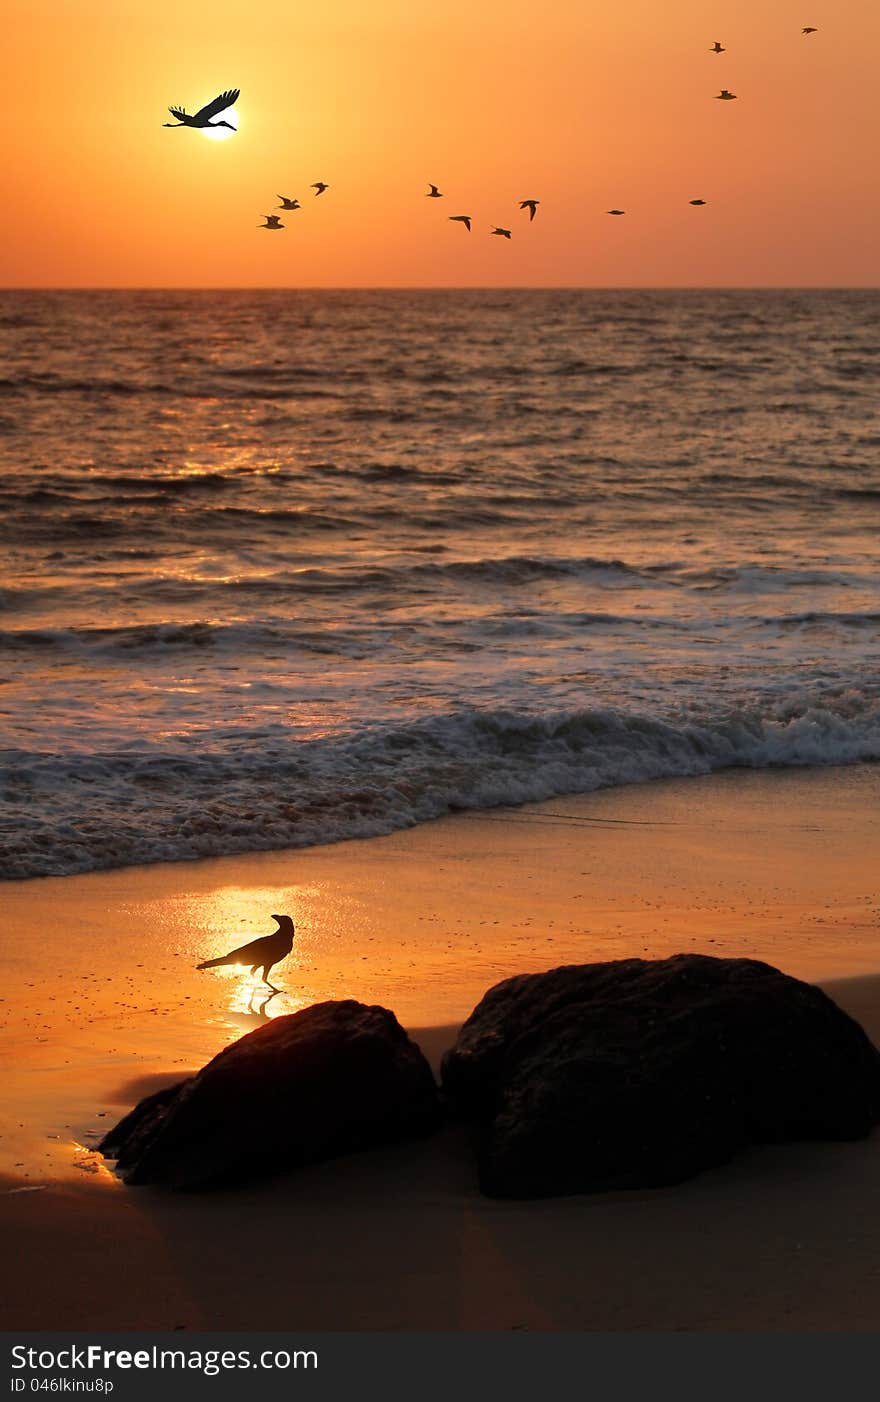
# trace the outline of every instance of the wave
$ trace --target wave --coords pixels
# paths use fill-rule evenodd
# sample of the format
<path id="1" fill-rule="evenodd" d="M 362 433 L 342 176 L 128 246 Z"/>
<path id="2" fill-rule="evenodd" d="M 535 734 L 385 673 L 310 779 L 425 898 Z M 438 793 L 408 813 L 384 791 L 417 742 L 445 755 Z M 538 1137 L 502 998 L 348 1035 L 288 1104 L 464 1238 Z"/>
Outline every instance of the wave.
<path id="1" fill-rule="evenodd" d="M 219 397 L 233 399 L 278 399 L 301 398 L 340 399 L 340 392 L 330 386 L 338 377 L 327 372 L 293 367 L 270 374 L 266 368 L 255 367 L 251 369 L 214 369 L 200 373 L 197 368 L 187 381 L 170 383 L 143 378 L 121 379 L 104 376 L 85 378 L 50 372 L 32 372 L 0 378 L 0 394 L 67 394 L 88 396 L 205 399 Z M 322 388 L 313 382 L 316 375 L 321 375 L 328 384 Z M 357 382 L 363 377 L 350 372 L 346 378 Z"/>
<path id="2" fill-rule="evenodd" d="M 311 630 L 281 622 L 219 624 L 198 621 L 185 623 L 126 624 L 121 626 L 11 629 L 0 630 L 0 651 L 78 653 L 94 657 L 151 653 L 159 657 L 180 649 L 218 649 L 240 657 L 270 647 L 346 656 L 362 655 L 364 650 L 355 629 Z"/>
<path id="3" fill-rule="evenodd" d="M 877 584 L 876 576 L 850 569 L 829 569 L 817 567 L 768 566 L 763 564 L 744 563 L 737 565 L 718 564 L 701 570 L 688 569 L 681 572 L 679 578 L 682 583 L 695 590 L 751 594 L 784 592 L 790 589 L 815 588 L 862 588 L 876 590 Z"/>
<path id="4" fill-rule="evenodd" d="M 0 651 L 15 654 L 77 654 L 95 659 L 125 659 L 137 652 L 143 662 L 167 656 L 171 650 L 213 650 L 243 661 L 261 656 L 266 648 L 289 655 L 304 651 L 359 659 L 388 651 L 396 632 L 406 637 L 411 650 L 420 636 L 429 637 L 432 649 L 441 646 L 438 630 L 445 634 L 447 647 L 458 641 L 470 649 L 509 639 L 544 638 L 576 640 L 583 630 L 609 631 L 636 644 L 645 634 L 656 633 L 704 642 L 729 638 L 753 642 L 758 634 L 771 639 L 785 634 L 834 631 L 843 643 L 851 633 L 876 632 L 880 623 L 880 610 L 819 610 L 761 615 L 677 617 L 669 613 L 547 608 L 539 611 L 499 608 L 473 616 L 469 612 L 423 611 L 420 619 L 376 620 L 370 590 L 378 591 L 381 599 L 394 597 L 394 579 L 381 570 L 349 577 L 328 578 L 325 571 L 304 571 L 295 588 L 332 596 L 355 592 L 367 594 L 359 614 L 352 613 L 347 626 L 322 626 L 304 612 L 298 617 L 281 614 L 286 586 L 275 581 L 254 581 L 241 585 L 210 585 L 194 599 L 192 587 L 171 582 L 150 589 L 155 599 L 163 589 L 166 598 L 191 607 L 194 601 L 213 604 L 212 611 L 222 612 L 222 593 L 234 590 L 266 596 L 273 614 L 225 623 L 201 619 L 94 626 L 43 626 L 0 629 Z M 528 583 L 528 576 L 516 575 L 516 584 Z"/>
<path id="5" fill-rule="evenodd" d="M 0 378 L 0 393 L 12 394 L 25 392 L 72 393 L 88 394 L 93 393 L 128 395 L 140 393 L 142 388 L 137 382 L 97 377 L 93 379 L 72 378 L 51 372 L 33 372 Z"/>
<path id="6" fill-rule="evenodd" d="M 824 611 L 813 610 L 795 614 L 758 620 L 762 623 L 770 623 L 784 628 L 839 627 L 859 629 L 866 628 L 876 629 L 880 622 L 880 611 Z"/>
<path id="7" fill-rule="evenodd" d="M 299 594 L 355 594 L 361 591 L 442 588 L 446 585 L 515 587 L 569 579 L 616 590 L 658 588 L 721 596 L 776 594 L 792 591 L 858 590 L 872 597 L 877 592 L 876 576 L 855 569 L 771 566 L 749 562 L 690 567 L 674 559 L 632 563 L 616 556 L 515 555 L 460 559 L 431 559 L 387 565 L 317 565 L 262 575 L 218 580 L 145 577 L 135 580 L 139 598 L 224 609 L 231 598 L 282 597 Z M 49 584 L 10 584 L 0 587 L 0 609 L 12 610 L 74 602 L 81 593 L 88 603 L 116 594 L 120 583 L 113 577 L 104 585 L 74 581 Z M 876 611 L 806 609 L 790 617 L 762 617 L 756 622 L 840 622 L 856 626 L 876 622 Z M 300 523 L 323 530 L 354 525 L 350 518 L 285 508 L 255 513 L 273 522 Z M 128 566 L 135 558 L 154 559 L 154 551 L 125 549 L 117 556 Z M 75 517 L 70 526 L 78 532 L 94 525 L 93 517 Z M 447 552 L 447 546 L 423 546 L 420 553 L 435 555 Z M 209 489 L 218 488 L 223 478 L 209 473 Z M 105 562 L 116 557 L 111 553 L 103 554 Z M 233 518 L 242 513 L 234 508 L 229 513 Z"/>
<path id="8" fill-rule="evenodd" d="M 636 568 L 619 559 L 592 557 L 515 556 L 424 562 L 395 566 L 379 566 L 366 570 L 361 568 L 335 569 L 316 567 L 302 570 L 293 575 L 281 575 L 270 581 L 253 581 L 255 586 L 272 590 L 289 587 L 331 592 L 381 587 L 392 589 L 420 584 L 504 585 L 509 586 L 529 585 L 539 581 L 572 578 L 602 582 L 653 582 L 654 575 L 666 575 L 675 566 L 664 564 Z M 241 586 L 234 584 L 230 588 L 250 587 L 250 582 L 244 581 Z"/>
<path id="9" fill-rule="evenodd" d="M 262 468 L 237 465 L 230 471 L 209 470 L 184 472 L 155 471 L 149 472 L 102 471 L 98 472 L 41 471 L 38 478 L 30 478 L 31 485 L 18 478 L 8 478 L 0 482 L 0 499 L 28 500 L 36 493 L 48 492 L 64 498 L 92 500 L 95 493 L 100 501 L 107 495 L 117 499 L 121 496 L 220 490 L 265 484 L 298 483 L 302 479 L 295 472 L 275 467 L 269 472 Z"/>
<path id="10" fill-rule="evenodd" d="M 831 494 L 840 499 L 856 501 L 880 501 L 880 485 L 871 485 L 863 487 L 835 488 Z"/>
<path id="11" fill-rule="evenodd" d="M 83 512 L 66 510 L 51 515 L 45 510 L 32 510 L 0 524 L 0 533 L 6 538 L 31 542 L 77 543 L 94 538 L 164 541 L 173 545 L 179 543 L 184 532 L 177 515 L 168 511 L 161 500 L 138 502 L 139 513 L 135 516 L 126 500 L 117 498 L 102 512 L 101 501 L 86 499 L 80 505 L 100 509 Z M 361 517 L 310 510 L 306 507 L 272 508 L 256 506 L 203 506 L 189 515 L 187 526 L 202 533 L 213 532 L 215 538 L 240 543 L 245 534 L 249 540 L 260 532 L 277 536 L 293 531 L 340 532 L 362 528 L 370 516 L 379 516 L 379 511 Z M 435 523 L 441 529 L 446 522 L 439 518 Z"/>
<path id="12" fill-rule="evenodd" d="M 510 711 L 463 710 L 400 727 L 378 727 L 353 734 L 297 741 L 280 724 L 235 739 L 233 749 L 205 742 L 202 750 L 144 745 L 138 752 L 59 755 L 17 751 L 8 754 L 6 815 L 0 823 L 4 852 L 0 874 L 4 879 L 67 874 L 120 866 L 313 845 L 384 834 L 458 811 L 488 809 L 660 778 L 700 775 L 724 768 L 834 764 L 880 760 L 880 702 L 855 690 L 819 704 L 790 705 L 763 713 L 733 710 L 700 720 L 662 718 L 620 710 L 592 708 L 543 716 Z"/>

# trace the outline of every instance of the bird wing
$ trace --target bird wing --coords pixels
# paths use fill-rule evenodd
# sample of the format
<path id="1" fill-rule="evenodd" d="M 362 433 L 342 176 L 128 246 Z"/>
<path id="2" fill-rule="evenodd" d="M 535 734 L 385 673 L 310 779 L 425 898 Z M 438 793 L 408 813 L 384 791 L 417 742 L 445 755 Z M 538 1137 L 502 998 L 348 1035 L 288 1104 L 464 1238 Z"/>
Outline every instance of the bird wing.
<path id="1" fill-rule="evenodd" d="M 186 117 L 186 109 L 182 107 L 176 107 L 172 106 L 168 108 L 170 113 L 179 119 L 182 119 Z"/>
<path id="2" fill-rule="evenodd" d="M 280 932 L 276 932 L 270 935 L 261 937 L 231 951 L 225 958 L 230 959 L 236 956 L 248 956 L 255 964 L 261 957 L 268 958 L 277 953 Z"/>
<path id="3" fill-rule="evenodd" d="M 240 89 L 224 91 L 211 102 L 207 104 L 195 114 L 197 119 L 210 119 L 235 103 L 240 94 Z"/>

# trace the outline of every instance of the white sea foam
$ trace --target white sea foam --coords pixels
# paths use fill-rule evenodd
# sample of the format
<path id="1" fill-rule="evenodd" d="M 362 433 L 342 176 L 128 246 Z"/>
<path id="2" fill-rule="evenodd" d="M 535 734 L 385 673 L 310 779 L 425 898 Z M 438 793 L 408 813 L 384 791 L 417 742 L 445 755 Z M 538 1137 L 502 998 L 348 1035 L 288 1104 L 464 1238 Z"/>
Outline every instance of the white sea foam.
<path id="1" fill-rule="evenodd" d="M 835 709 L 815 707 L 798 714 L 782 707 L 776 715 L 727 714 L 710 721 L 676 723 L 601 708 L 548 716 L 468 711 L 437 716 L 421 723 L 299 743 L 281 734 L 240 735 L 226 747 L 144 747 L 140 752 L 66 756 L 20 752 L 7 755 L 4 877 L 63 874 L 115 866 L 315 844 L 386 833 L 456 811 L 522 803 L 659 778 L 705 774 L 721 768 L 833 764 L 880 760 L 880 702 L 852 694 L 840 698 Z"/>

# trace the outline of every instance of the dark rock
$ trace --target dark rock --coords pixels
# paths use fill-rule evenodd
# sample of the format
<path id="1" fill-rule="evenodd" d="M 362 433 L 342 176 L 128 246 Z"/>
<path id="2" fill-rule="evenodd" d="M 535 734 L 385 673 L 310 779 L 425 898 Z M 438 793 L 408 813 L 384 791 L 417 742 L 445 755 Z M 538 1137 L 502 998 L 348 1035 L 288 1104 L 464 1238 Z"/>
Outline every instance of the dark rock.
<path id="1" fill-rule="evenodd" d="M 880 1056 L 859 1026 L 819 990 L 758 961 L 679 955 L 658 962 L 635 959 L 568 967 L 508 979 L 491 988 L 460 1030 L 457 1042 L 443 1059 L 443 1087 L 462 1113 L 477 1122 L 480 1186 L 490 1196 L 528 1197 L 673 1184 L 724 1161 L 749 1143 L 810 1139 L 846 1140 L 864 1137 L 880 1119 Z"/>
<path id="2" fill-rule="evenodd" d="M 129 1184 L 161 1183 L 177 1188 L 201 1188 L 250 1179 L 373 1145 L 429 1133 L 440 1121 L 440 1098 L 428 1062 L 388 1010 L 348 1000 L 322 1003 L 272 1020 L 225 1049 L 192 1078 L 143 1100 L 101 1141 L 100 1151 L 117 1159 L 117 1169 Z"/>

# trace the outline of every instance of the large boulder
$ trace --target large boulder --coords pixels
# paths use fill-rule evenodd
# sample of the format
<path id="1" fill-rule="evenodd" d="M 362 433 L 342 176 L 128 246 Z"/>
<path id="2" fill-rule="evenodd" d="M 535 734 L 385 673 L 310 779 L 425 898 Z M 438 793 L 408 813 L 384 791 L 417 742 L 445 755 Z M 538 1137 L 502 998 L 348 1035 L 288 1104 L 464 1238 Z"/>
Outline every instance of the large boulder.
<path id="1" fill-rule="evenodd" d="M 481 1190 L 494 1197 L 530 1197 L 673 1184 L 724 1160 L 749 1143 L 810 1139 L 846 1140 L 864 1137 L 880 1117 L 880 1056 L 859 1026 L 816 987 L 789 977 L 761 961 L 682 955 L 655 961 L 635 959 L 566 967 L 510 978 L 490 989 L 463 1026 L 442 1067 L 443 1087 L 462 1113 L 476 1122 Z"/>
<path id="2" fill-rule="evenodd" d="M 441 1104 L 432 1072 L 424 1056 L 388 1010 L 349 1000 L 325 1002 L 273 1020 L 227 1047 L 193 1077 L 144 1100 L 107 1135 L 98 1148 L 115 1159 L 121 1176 L 130 1184 L 161 1183 L 178 1189 L 195 1189 L 242 1181 L 377 1144 L 424 1134 L 437 1127 Z"/>

